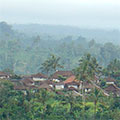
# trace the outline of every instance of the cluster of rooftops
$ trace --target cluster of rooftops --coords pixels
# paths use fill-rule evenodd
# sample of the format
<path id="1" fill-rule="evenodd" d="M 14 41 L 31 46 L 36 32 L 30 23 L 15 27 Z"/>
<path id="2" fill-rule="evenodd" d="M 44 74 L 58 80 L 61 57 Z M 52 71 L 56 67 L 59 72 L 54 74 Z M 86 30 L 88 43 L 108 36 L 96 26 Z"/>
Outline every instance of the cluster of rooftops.
<path id="1" fill-rule="evenodd" d="M 72 71 L 57 71 L 49 77 L 46 75 L 42 73 L 33 74 L 29 76 L 24 76 L 19 80 L 10 79 L 13 84 L 14 84 L 14 88 L 15 90 L 24 91 L 32 89 L 34 90 L 43 88 L 49 90 L 64 90 L 73 91 L 77 92 L 83 88 L 84 89 L 86 93 L 90 93 L 92 90 L 92 89 L 96 87 L 97 88 L 101 90 L 102 90 L 105 95 L 109 95 L 111 93 L 115 95 L 120 96 L 120 88 L 116 86 L 115 81 L 116 83 L 116 80 L 110 77 L 106 77 L 105 79 L 107 86 L 106 88 L 102 89 L 99 85 L 100 81 L 101 82 L 99 77 L 97 76 L 95 76 L 93 80 L 84 82 L 76 79 L 76 77 L 73 73 Z M 10 75 L 6 73 L 2 72 L 0 72 L 0 78 L 3 79 L 9 79 L 10 77 Z"/>

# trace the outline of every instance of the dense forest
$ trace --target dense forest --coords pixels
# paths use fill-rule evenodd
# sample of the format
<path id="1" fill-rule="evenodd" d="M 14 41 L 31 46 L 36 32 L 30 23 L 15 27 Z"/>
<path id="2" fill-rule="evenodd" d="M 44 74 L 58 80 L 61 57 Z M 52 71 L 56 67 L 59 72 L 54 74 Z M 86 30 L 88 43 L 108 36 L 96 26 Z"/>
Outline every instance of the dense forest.
<path id="1" fill-rule="evenodd" d="M 4 69 L 10 69 L 14 71 L 15 73 L 20 74 L 29 74 L 33 73 L 40 72 L 40 68 L 42 63 L 52 54 L 54 54 L 62 59 L 60 61 L 63 66 L 64 66 L 64 70 L 71 70 L 78 65 L 78 60 L 85 54 L 89 53 L 93 56 L 97 58 L 98 61 L 101 66 L 105 66 L 109 64 L 108 63 L 116 58 L 120 59 L 120 47 L 118 44 L 114 44 L 111 42 L 107 42 L 111 39 L 115 41 L 115 43 L 119 43 L 119 31 L 116 30 L 112 31 L 97 30 L 96 29 L 97 33 L 95 33 L 95 30 L 87 30 L 86 35 L 84 34 L 85 30 L 81 30 L 78 28 L 64 26 L 34 25 L 12 25 L 14 26 L 9 25 L 5 22 L 1 22 L 0 25 L 0 68 L 3 72 Z M 94 34 L 100 34 L 101 38 L 94 36 Z M 103 37 L 106 36 L 103 34 L 107 34 L 107 38 Z M 98 41 L 104 41 L 104 44 Z M 91 36 L 93 35 L 93 37 L 89 37 Z"/>

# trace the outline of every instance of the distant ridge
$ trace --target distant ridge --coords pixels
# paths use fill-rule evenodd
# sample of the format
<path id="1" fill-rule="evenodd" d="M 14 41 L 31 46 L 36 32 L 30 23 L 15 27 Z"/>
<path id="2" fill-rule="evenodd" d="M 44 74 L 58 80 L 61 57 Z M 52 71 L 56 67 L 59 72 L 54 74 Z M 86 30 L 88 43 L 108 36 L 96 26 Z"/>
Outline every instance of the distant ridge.
<path id="1" fill-rule="evenodd" d="M 88 39 L 89 40 L 94 39 L 98 42 L 101 43 L 110 42 L 114 42 L 112 43 L 116 44 L 120 43 L 120 31 L 116 29 L 97 29 L 81 28 L 73 26 L 58 25 L 54 25 L 40 24 L 13 24 L 13 29 L 18 30 L 16 31 L 22 32 L 29 35 L 44 34 L 59 36 L 65 35 L 65 36 L 69 35 L 74 36 L 82 36 Z"/>

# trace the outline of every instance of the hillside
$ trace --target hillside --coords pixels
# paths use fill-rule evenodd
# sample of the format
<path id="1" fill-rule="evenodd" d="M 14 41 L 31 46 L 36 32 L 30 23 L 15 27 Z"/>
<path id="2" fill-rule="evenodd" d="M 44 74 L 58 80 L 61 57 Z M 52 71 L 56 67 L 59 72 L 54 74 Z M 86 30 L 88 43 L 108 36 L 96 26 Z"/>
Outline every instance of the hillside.
<path id="1" fill-rule="evenodd" d="M 15 26 L 8 25 L 6 22 L 1 22 L 0 25 L 0 45 L 1 43 L 0 50 L 0 70 L 3 70 L 8 68 L 13 70 L 15 73 L 20 74 L 28 74 L 35 73 L 40 71 L 41 64 L 47 59 L 48 59 L 51 54 L 53 54 L 59 57 L 60 57 L 60 61 L 63 66 L 64 66 L 64 70 L 72 70 L 78 63 L 78 59 L 79 61 L 80 57 L 87 53 L 89 53 L 96 57 L 100 64 L 104 66 L 105 66 L 112 60 L 116 58 L 120 59 L 120 46 L 114 44 L 109 42 L 109 43 L 102 44 L 98 43 L 96 39 L 89 39 L 89 40 L 84 36 L 77 34 L 79 32 L 78 28 L 73 28 L 73 30 L 69 27 L 65 27 L 63 31 L 59 26 L 51 27 L 53 26 L 45 27 L 44 25 L 40 27 L 35 27 L 30 29 L 30 26 L 27 27 L 27 24 L 24 29 L 19 27 L 19 29 L 16 27 L 17 30 L 15 30 Z M 42 32 L 38 33 L 40 29 Z M 70 34 L 65 34 L 68 32 Z M 72 31 L 74 31 L 73 33 L 72 35 Z M 57 31 L 55 30 L 58 29 Z"/>
<path id="2" fill-rule="evenodd" d="M 43 35 L 51 35 L 58 36 L 58 37 L 70 35 L 71 36 L 83 36 L 88 40 L 94 39 L 98 42 L 101 43 L 110 42 L 114 42 L 112 43 L 116 44 L 120 43 L 120 31 L 116 29 L 109 29 L 111 30 L 107 29 L 99 29 L 95 28 L 97 29 L 82 28 L 69 26 L 59 25 L 53 25 L 31 24 L 14 24 L 13 26 L 13 30 L 14 29 L 20 32 L 24 33 L 28 35 L 38 35 L 36 34 Z"/>

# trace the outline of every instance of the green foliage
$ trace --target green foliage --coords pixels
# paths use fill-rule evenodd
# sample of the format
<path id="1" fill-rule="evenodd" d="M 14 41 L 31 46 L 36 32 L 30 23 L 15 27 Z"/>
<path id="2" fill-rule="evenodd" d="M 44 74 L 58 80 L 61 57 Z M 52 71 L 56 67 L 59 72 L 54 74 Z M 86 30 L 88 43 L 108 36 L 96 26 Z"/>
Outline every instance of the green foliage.
<path id="1" fill-rule="evenodd" d="M 74 68 L 74 73 L 75 73 L 78 80 L 87 81 L 92 80 L 92 77 L 93 79 L 95 75 L 98 74 L 99 75 L 101 69 L 98 64 L 96 58 L 91 56 L 92 55 L 88 54 L 84 56 L 79 60 L 79 68 L 78 66 L 75 70 Z"/>
<path id="2" fill-rule="evenodd" d="M 64 77 L 60 75 L 59 74 L 58 79 L 63 81 L 66 80 L 66 77 Z"/>
<path id="3" fill-rule="evenodd" d="M 87 41 L 85 37 L 80 36 L 64 35 L 60 36 L 60 35 L 57 36 L 53 34 L 51 35 L 38 34 L 38 32 L 32 34 L 33 30 L 29 33 L 28 34 L 20 33 L 19 33 L 14 30 L 13 30 L 11 26 L 4 22 L 0 22 L 0 45 L 1 43 L 0 50 L 0 68 L 2 71 L 7 68 L 12 69 L 15 74 L 26 74 L 37 73 L 42 66 L 41 64 L 48 59 L 50 54 L 52 53 L 61 58 L 59 62 L 59 64 L 64 64 L 64 70 L 72 69 L 76 67 L 77 67 L 77 63 L 80 57 L 87 53 L 91 53 L 94 57 L 96 57 L 100 65 L 107 66 L 109 62 L 115 59 L 116 58 L 120 59 L 120 47 L 111 43 L 102 44 L 98 44 L 95 40 Z M 55 70 L 55 65 L 54 68 Z"/>
<path id="4" fill-rule="evenodd" d="M 59 64 L 60 57 L 56 57 L 56 56 L 52 54 L 49 59 L 45 61 L 42 65 L 43 66 L 39 69 L 43 70 L 41 71 L 46 73 L 49 74 L 49 72 L 55 72 L 57 68 L 62 68 L 64 67 Z"/>
<path id="5" fill-rule="evenodd" d="M 120 106 L 119 104 L 120 98 L 115 98 L 110 97 L 108 98 L 104 96 L 102 98 L 100 93 L 96 88 L 90 96 L 85 103 L 85 110 L 83 114 L 83 108 L 82 99 L 80 96 L 76 96 L 72 95 L 72 92 L 66 93 L 63 94 L 65 95 L 60 95 L 53 93 L 55 92 L 50 92 L 44 89 L 40 89 L 40 90 L 34 92 L 31 90 L 27 91 L 27 92 L 26 96 L 22 91 L 15 91 L 13 88 L 13 84 L 9 81 L 5 80 L 1 80 L 0 83 L 0 119 L 3 120 L 44 120 L 42 119 L 49 120 L 77 120 L 77 119 L 81 120 L 86 119 L 84 120 L 94 119 L 94 114 L 95 104 L 96 106 L 96 114 L 95 119 L 98 120 L 109 120 L 107 119 L 119 120 L 120 110 Z"/>
<path id="6" fill-rule="evenodd" d="M 103 78 L 100 83 L 100 87 L 103 88 L 107 87 L 106 86 L 106 82 Z"/>

